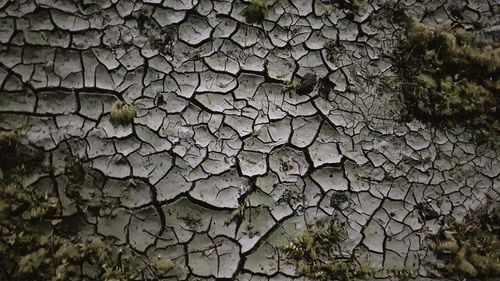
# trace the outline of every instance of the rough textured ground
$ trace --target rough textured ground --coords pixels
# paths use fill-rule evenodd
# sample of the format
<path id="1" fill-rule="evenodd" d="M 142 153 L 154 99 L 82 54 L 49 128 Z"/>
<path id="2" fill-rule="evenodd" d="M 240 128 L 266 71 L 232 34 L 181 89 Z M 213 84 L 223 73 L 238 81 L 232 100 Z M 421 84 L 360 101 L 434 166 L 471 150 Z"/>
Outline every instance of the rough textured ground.
<path id="1" fill-rule="evenodd" d="M 294 266 L 285 262 L 277 249 L 313 220 L 335 215 L 346 222 L 349 239 L 344 246 L 345 252 L 374 267 L 392 268 L 415 267 L 422 278 L 429 275 L 424 263 L 435 260 L 423 241 L 427 232 L 436 232 L 445 216 L 460 218 L 469 210 L 483 204 L 487 193 L 496 198 L 500 189 L 500 151 L 497 138 L 478 145 L 471 133 L 461 129 L 435 129 L 417 121 L 405 122 L 401 117 L 402 102 L 399 93 L 384 86 L 383 80 L 394 75 L 388 55 L 394 47 L 400 26 L 391 21 L 391 11 L 380 1 L 371 1 L 353 15 L 324 1 L 288 0 L 272 1 L 263 24 L 246 24 L 244 16 L 245 2 L 209 0 L 112 0 L 0 0 L 0 129 L 21 129 L 28 142 L 47 150 L 56 166 L 62 167 L 66 148 L 88 166 L 96 169 L 94 181 L 88 183 L 87 198 L 118 199 L 120 206 L 88 216 L 82 230 L 116 238 L 117 245 L 126 243 L 150 256 L 159 255 L 171 257 L 182 269 L 179 279 L 198 280 L 292 280 L 296 275 Z M 493 1 L 408 1 L 399 3 L 412 15 L 429 24 L 461 22 L 467 26 L 479 18 L 491 18 L 496 8 Z M 113 126 L 110 122 L 111 104 L 119 100 L 134 105 L 138 113 L 132 126 Z M 65 173 L 61 168 L 54 175 L 34 175 L 33 184 L 52 184 L 56 190 L 64 187 Z M 315 73 L 319 82 L 310 93 L 299 95 L 296 90 L 308 73 Z M 65 216 L 77 212 L 76 204 L 61 193 Z M 461 20 L 449 12 L 452 3 L 467 4 Z"/>

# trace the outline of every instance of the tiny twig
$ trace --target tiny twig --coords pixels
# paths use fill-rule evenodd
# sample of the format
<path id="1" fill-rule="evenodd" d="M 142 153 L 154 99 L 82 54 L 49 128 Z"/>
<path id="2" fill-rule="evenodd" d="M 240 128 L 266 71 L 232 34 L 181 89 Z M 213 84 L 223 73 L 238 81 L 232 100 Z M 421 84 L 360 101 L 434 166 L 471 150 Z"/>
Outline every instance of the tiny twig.
<path id="1" fill-rule="evenodd" d="M 209 250 L 211 250 L 218 247 L 222 245 L 222 242 L 219 242 L 219 243 L 209 246 L 208 246 L 205 248 L 200 249 L 196 250 L 189 251 L 177 256 L 173 258 L 170 259 L 175 260 L 182 257 L 186 256 L 190 254 L 203 252 Z"/>

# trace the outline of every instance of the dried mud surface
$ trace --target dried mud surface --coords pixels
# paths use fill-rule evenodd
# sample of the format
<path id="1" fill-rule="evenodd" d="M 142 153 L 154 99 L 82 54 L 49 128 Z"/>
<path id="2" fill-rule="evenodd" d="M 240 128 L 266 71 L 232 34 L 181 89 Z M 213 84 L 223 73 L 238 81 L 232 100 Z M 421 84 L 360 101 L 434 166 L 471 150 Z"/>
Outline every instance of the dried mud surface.
<path id="1" fill-rule="evenodd" d="M 437 233 L 446 217 L 460 218 L 485 202 L 487 196 L 497 199 L 500 188 L 500 151 L 497 138 L 479 144 L 472 133 L 462 128 L 438 129 L 416 121 L 403 121 L 401 94 L 384 86 L 384 80 L 395 76 L 389 55 L 395 47 L 402 27 L 392 19 L 391 1 L 371 1 L 353 13 L 322 1 L 271 0 L 263 23 L 246 24 L 244 10 L 249 2 L 214 0 L 83 0 L 0 0 L 0 130 L 20 129 L 26 141 L 45 150 L 58 170 L 53 174 L 33 175 L 32 184 L 51 184 L 55 190 L 63 188 L 67 179 L 63 167 L 67 146 L 73 155 L 95 171 L 95 178 L 82 193 L 94 200 L 117 200 L 118 207 L 95 214 L 87 214 L 82 231 L 115 238 L 117 245 L 127 244 L 146 255 L 172 257 L 183 273 L 171 280 L 303 280 L 277 249 L 312 221 L 333 216 L 345 222 L 348 237 L 342 250 L 365 264 L 379 268 L 415 268 L 421 279 L 430 276 L 427 265 L 436 260 L 424 241 L 427 233 Z M 490 19 L 497 8 L 489 1 L 397 1 L 412 16 L 430 25 L 460 22 L 466 26 L 479 19 Z M 117 125 L 110 122 L 111 105 L 118 100 L 134 106 L 137 113 L 132 125 Z M 61 195 L 64 216 L 77 213 L 77 203 Z M 464 6 L 462 19 L 450 14 L 450 5 L 459 2 Z"/>

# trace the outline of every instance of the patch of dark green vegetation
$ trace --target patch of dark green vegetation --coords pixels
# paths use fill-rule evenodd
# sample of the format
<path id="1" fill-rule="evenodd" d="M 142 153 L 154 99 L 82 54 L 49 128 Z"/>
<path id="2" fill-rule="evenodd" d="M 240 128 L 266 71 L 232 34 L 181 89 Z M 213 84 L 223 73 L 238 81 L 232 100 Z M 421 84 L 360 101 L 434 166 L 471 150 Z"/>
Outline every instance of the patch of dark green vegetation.
<path id="1" fill-rule="evenodd" d="M 131 124 L 136 116 L 136 109 L 131 105 L 126 104 L 120 101 L 116 101 L 118 102 L 113 103 L 111 110 L 110 122 L 115 125 L 127 126 L 127 125 Z"/>
<path id="2" fill-rule="evenodd" d="M 265 19 L 268 8 L 268 5 L 267 0 L 252 0 L 251 2 L 245 10 L 244 14 L 247 22 L 250 23 L 259 23 L 263 21 Z"/>
<path id="3" fill-rule="evenodd" d="M 332 83 L 326 75 L 325 77 L 318 79 L 318 92 L 322 98 L 326 99 L 324 100 L 329 100 L 329 96 L 332 90 L 334 89 L 335 85 L 333 82 Z"/>
<path id="4" fill-rule="evenodd" d="M 354 278 L 367 278 L 373 275 L 375 271 L 373 268 L 361 266 L 354 261 L 348 259 L 342 254 L 341 243 L 347 239 L 347 234 L 343 224 L 338 220 L 326 220 L 319 221 L 311 226 L 305 231 L 301 233 L 288 244 L 283 246 L 282 250 L 289 259 L 297 262 L 297 270 L 304 276 L 318 280 L 351 280 Z"/>
<path id="5" fill-rule="evenodd" d="M 6 131 L 4 132 L 0 132 L 0 180 L 16 174 L 17 173 L 23 173 L 27 171 L 37 172 L 36 170 L 40 169 L 40 163 L 42 162 L 43 158 L 42 154 L 38 151 L 24 146 L 20 143 L 20 134 L 16 131 Z"/>
<path id="6" fill-rule="evenodd" d="M 26 185 L 25 179 L 37 173 L 49 175 L 54 173 L 42 151 L 24 144 L 19 133 L 12 131 L 0 133 L 0 209 L 0 280 L 22 281 L 29 280 L 50 280 L 54 281 L 79 280 L 101 280 L 110 281 L 141 280 L 156 280 L 160 277 L 169 275 L 174 268 L 174 263 L 169 259 L 150 260 L 126 246 L 119 247 L 113 245 L 113 241 L 97 236 L 80 237 L 78 233 L 79 223 L 82 223 L 83 213 L 67 217 L 63 217 L 61 203 L 50 181 L 43 181 L 36 185 Z M 83 179 L 85 171 L 75 165 L 64 170 L 69 173 L 75 172 L 71 179 L 76 180 Z"/>
<path id="7" fill-rule="evenodd" d="M 450 222 L 446 227 L 435 236 L 430 237 L 429 244 L 436 254 L 439 262 L 435 266 L 437 276 L 443 276 L 457 280 L 484 280 L 487 278 L 500 277 L 500 202 L 491 200 L 488 204 L 468 214 L 463 221 L 459 222 L 455 221 Z"/>
<path id="8" fill-rule="evenodd" d="M 354 258 L 343 252 L 341 244 L 348 238 L 344 224 L 337 219 L 327 219 L 318 221 L 306 230 L 300 233 L 289 243 L 280 247 L 280 250 L 285 254 L 286 258 L 296 264 L 298 272 L 304 276 L 315 280 L 326 281 L 344 281 L 365 279 L 372 278 L 378 272 L 385 272 L 387 275 L 404 279 L 413 277 L 415 274 L 415 270 L 410 268 L 396 269 L 386 269 L 384 270 L 361 264 Z"/>
<path id="9" fill-rule="evenodd" d="M 300 83 L 297 87 L 296 90 L 297 94 L 301 95 L 305 95 L 311 93 L 313 90 L 317 82 L 317 75 L 314 73 L 308 73 L 306 74 L 305 74 Z"/>
<path id="10" fill-rule="evenodd" d="M 432 29 L 413 19 L 406 30 L 406 41 L 402 41 L 396 53 L 396 63 L 402 83 L 402 87 L 408 119 L 415 118 L 427 123 L 440 126 L 462 125 L 468 127 L 494 132 L 500 132 L 500 69 L 500 44 L 496 42 L 489 42 L 480 40 L 472 33 L 461 28 L 454 28 L 442 26 Z"/>

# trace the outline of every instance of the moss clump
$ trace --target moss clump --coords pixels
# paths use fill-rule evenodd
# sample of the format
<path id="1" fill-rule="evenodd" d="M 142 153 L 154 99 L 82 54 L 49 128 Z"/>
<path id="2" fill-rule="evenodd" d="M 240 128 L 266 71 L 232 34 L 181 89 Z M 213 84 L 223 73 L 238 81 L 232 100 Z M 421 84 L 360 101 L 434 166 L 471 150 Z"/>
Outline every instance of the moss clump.
<path id="1" fill-rule="evenodd" d="M 20 141 L 20 133 L 17 131 L 5 131 L 0 133 L 0 181 L 5 177 L 13 177 L 17 174 L 21 174 L 27 171 L 34 173 L 42 168 L 40 164 L 43 160 L 42 153 L 29 147 L 23 145 Z"/>
<path id="2" fill-rule="evenodd" d="M 462 222 L 451 222 L 448 227 L 435 236 L 430 237 L 429 243 L 442 263 L 442 267 L 438 268 L 443 274 L 449 277 L 460 279 L 469 278 L 479 278 L 500 277 L 500 205 L 498 201 L 496 202 L 491 202 L 484 207 L 474 211 L 467 216 Z"/>
<path id="3" fill-rule="evenodd" d="M 0 145 L 5 146 L 12 145 L 18 142 L 20 138 L 20 136 L 19 132 L 14 130 L 15 131 L 8 131 L 0 132 Z"/>
<path id="4" fill-rule="evenodd" d="M 313 73 L 308 73 L 303 76 L 301 83 L 300 83 L 296 89 L 297 94 L 301 95 L 305 95 L 311 93 L 314 89 L 315 86 L 317 82 L 317 75 Z"/>
<path id="5" fill-rule="evenodd" d="M 48 280 L 52 281 L 81 280 L 123 281 L 130 280 L 149 280 L 147 276 L 155 277 L 169 275 L 173 268 L 173 262 L 168 259 L 149 261 L 145 257 L 141 257 L 126 246 L 119 248 L 113 245 L 113 241 L 108 241 L 92 236 L 78 237 L 78 222 L 82 221 L 86 214 L 77 214 L 70 218 L 62 217 L 61 202 L 50 184 L 35 187 L 23 185 L 24 179 L 38 169 L 50 171 L 51 167 L 44 167 L 44 157 L 41 151 L 23 144 L 18 132 L 0 132 L 0 166 L 3 171 L 7 171 L 0 180 L 0 280 L 22 281 L 29 280 Z M 65 172 L 75 172 L 74 168 L 68 167 Z M 86 178 L 79 174 L 69 178 Z M 92 274 L 92 276 L 84 276 L 84 272 Z"/>
<path id="6" fill-rule="evenodd" d="M 359 265 L 356 261 L 351 258 L 347 257 L 342 253 L 340 244 L 347 239 L 347 234 L 343 224 L 335 219 L 329 220 L 319 221 L 310 227 L 308 230 L 301 233 L 288 244 L 281 247 L 287 258 L 296 262 L 298 271 L 303 275 L 318 280 L 336 280 L 343 281 L 368 278 L 373 275 L 375 271 L 373 268 Z"/>
<path id="7" fill-rule="evenodd" d="M 124 103 L 120 101 L 116 101 L 118 102 L 113 103 L 111 110 L 111 115 L 110 120 L 112 124 L 117 125 L 126 126 L 132 123 L 134 119 L 136 116 L 136 109 L 132 106 Z"/>
<path id="8" fill-rule="evenodd" d="M 245 17 L 247 22 L 250 23 L 258 23 L 262 22 L 265 18 L 267 11 L 268 7 L 267 0 L 252 0 L 248 7 L 246 8 L 245 13 Z"/>
<path id="9" fill-rule="evenodd" d="M 421 23 L 414 20 L 408 26 L 406 36 L 407 41 L 401 43 L 396 58 L 396 63 L 399 67 L 399 74 L 403 81 L 402 88 L 408 113 L 417 119 L 437 125 L 445 125 L 462 124 L 474 127 L 496 131 L 500 131 L 500 111 L 497 107 L 500 103 L 500 44 L 483 44 L 477 41 L 472 33 L 460 28 L 440 27 L 434 30 L 427 27 Z"/>
<path id="10" fill-rule="evenodd" d="M 342 251 L 341 244 L 348 238 L 344 224 L 337 219 L 328 219 L 319 221 L 314 224 L 309 226 L 307 230 L 300 233 L 290 242 L 280 247 L 286 258 L 295 263 L 299 273 L 306 277 L 321 281 L 344 281 L 366 279 L 371 279 L 378 272 L 387 274 L 390 277 L 395 277 L 404 280 L 415 277 L 416 272 L 415 268 L 379 269 L 358 263 L 355 259 Z"/>

